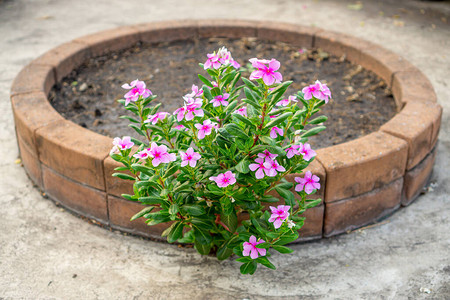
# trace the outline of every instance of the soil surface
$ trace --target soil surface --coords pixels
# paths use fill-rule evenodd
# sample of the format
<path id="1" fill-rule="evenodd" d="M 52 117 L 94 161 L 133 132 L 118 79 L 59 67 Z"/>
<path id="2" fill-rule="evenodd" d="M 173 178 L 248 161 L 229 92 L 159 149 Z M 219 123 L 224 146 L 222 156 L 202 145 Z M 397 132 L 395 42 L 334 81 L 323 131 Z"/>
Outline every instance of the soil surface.
<path id="1" fill-rule="evenodd" d="M 323 107 L 322 113 L 330 118 L 326 123 L 327 129 L 317 136 L 310 138 L 310 142 L 316 149 L 349 141 L 378 130 L 380 126 L 393 117 L 396 112 L 395 104 L 390 91 L 386 88 L 386 84 L 375 74 L 347 61 L 344 57 L 336 57 L 317 49 L 299 49 L 284 43 L 259 40 L 253 38 L 235 39 L 214 38 L 145 45 L 138 44 L 126 50 L 91 59 L 79 68 L 75 70 L 52 90 L 49 98 L 53 107 L 66 118 L 95 132 L 112 137 L 136 134 L 120 116 L 128 113 L 116 100 L 122 98 L 126 91 L 120 87 L 124 83 L 128 83 L 135 79 L 144 80 L 162 104 L 159 111 L 172 112 L 183 104 L 182 96 L 189 92 L 192 84 L 202 85 L 196 74 L 208 75 L 197 63 L 206 61 L 206 53 L 210 53 L 225 45 L 231 52 L 234 59 L 238 61 L 244 68 L 248 66 L 248 59 L 254 57 L 271 59 L 275 58 L 281 62 L 280 70 L 284 80 L 294 81 L 286 95 L 294 94 L 305 86 L 311 84 L 317 79 L 327 84 L 332 93 L 333 99 Z M 249 76 L 245 70 L 243 76 Z"/>

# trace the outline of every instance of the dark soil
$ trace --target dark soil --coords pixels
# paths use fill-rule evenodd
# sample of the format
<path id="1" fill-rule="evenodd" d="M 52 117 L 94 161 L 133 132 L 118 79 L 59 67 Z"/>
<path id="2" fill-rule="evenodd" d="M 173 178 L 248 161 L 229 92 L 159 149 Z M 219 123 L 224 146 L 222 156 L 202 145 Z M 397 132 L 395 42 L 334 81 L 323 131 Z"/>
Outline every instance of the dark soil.
<path id="1" fill-rule="evenodd" d="M 129 135 L 136 136 L 134 130 L 128 127 L 128 121 L 118 118 L 127 112 L 116 100 L 122 98 L 126 91 L 120 87 L 124 83 L 128 83 L 135 79 L 144 80 L 162 104 L 160 111 L 172 112 L 183 104 L 182 96 L 189 92 L 192 84 L 202 85 L 196 74 L 208 75 L 197 63 L 206 61 L 206 53 L 210 53 L 225 45 L 231 52 L 234 58 L 245 68 L 251 57 L 266 58 L 275 58 L 281 62 L 280 70 L 284 80 L 294 81 L 286 96 L 292 94 L 318 79 L 328 84 L 334 99 L 323 107 L 322 113 L 330 118 L 326 123 L 327 129 L 309 140 L 316 149 L 349 141 L 377 130 L 383 124 L 395 115 L 395 104 L 390 92 L 383 81 L 373 73 L 349 62 L 343 57 L 335 57 L 318 49 L 313 50 L 299 49 L 284 43 L 264 41 L 250 38 L 243 39 L 204 39 L 192 41 L 182 41 L 149 45 L 136 45 L 125 51 L 91 59 L 78 69 L 74 71 L 52 90 L 50 94 L 51 105 L 66 118 L 86 128 L 111 137 Z"/>

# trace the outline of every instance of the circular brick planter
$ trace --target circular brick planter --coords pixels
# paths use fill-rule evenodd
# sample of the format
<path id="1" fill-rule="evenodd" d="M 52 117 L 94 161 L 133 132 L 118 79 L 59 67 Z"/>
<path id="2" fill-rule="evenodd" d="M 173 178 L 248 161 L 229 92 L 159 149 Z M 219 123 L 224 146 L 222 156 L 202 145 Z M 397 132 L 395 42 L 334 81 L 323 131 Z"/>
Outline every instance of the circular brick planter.
<path id="1" fill-rule="evenodd" d="M 59 81 L 89 58 L 129 47 L 137 42 L 149 43 L 211 37 L 251 37 L 286 42 L 299 47 L 319 48 L 339 56 L 346 55 L 347 59 L 376 73 L 391 87 L 399 113 L 376 132 L 349 142 L 319 150 L 316 160 L 308 168 L 321 178 L 322 188 L 315 197 L 323 198 L 323 204 L 306 212 L 306 222 L 301 231 L 301 239 L 305 240 L 331 236 L 375 222 L 402 206 L 406 206 L 416 198 L 430 177 L 435 158 L 435 147 L 441 120 L 442 109 L 428 80 L 419 70 L 397 55 L 369 42 L 341 34 L 318 29 L 288 24 L 267 24 L 256 22 L 229 20 L 218 21 L 204 20 L 154 23 L 118 28 L 79 38 L 53 49 L 39 57 L 23 68 L 14 81 L 11 90 L 11 101 L 15 120 L 18 143 L 24 167 L 31 178 L 49 197 L 71 210 L 113 228 L 139 235 L 160 239 L 160 233 L 165 229 L 163 225 L 149 227 L 140 219 L 130 223 L 129 218 L 143 207 L 139 204 L 120 198 L 121 193 L 132 193 L 131 184 L 111 176 L 118 164 L 109 157 L 112 139 L 85 129 L 63 118 L 48 102 L 47 95 L 55 83 Z"/>

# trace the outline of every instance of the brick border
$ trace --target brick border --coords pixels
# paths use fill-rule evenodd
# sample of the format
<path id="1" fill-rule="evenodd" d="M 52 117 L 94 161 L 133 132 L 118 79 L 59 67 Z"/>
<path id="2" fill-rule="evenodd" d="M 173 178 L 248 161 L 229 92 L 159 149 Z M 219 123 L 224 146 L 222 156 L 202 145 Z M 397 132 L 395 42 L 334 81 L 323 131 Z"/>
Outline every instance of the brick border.
<path id="1" fill-rule="evenodd" d="M 235 20 L 188 20 L 161 22 L 122 27 L 85 36 L 63 44 L 42 55 L 23 68 L 13 82 L 10 95 L 16 128 L 18 144 L 25 169 L 31 178 L 46 194 L 70 210 L 94 219 L 112 228 L 142 236 L 162 240 L 159 236 L 164 227 L 147 227 L 142 221 L 129 222 L 129 217 L 140 209 L 141 205 L 120 198 L 120 194 L 131 192 L 131 185 L 110 176 L 117 163 L 108 156 L 113 140 L 92 132 L 64 119 L 48 102 L 47 96 L 52 86 L 89 58 L 124 49 L 137 42 L 150 43 L 211 37 L 250 37 L 287 42 L 299 47 L 320 48 L 336 55 L 345 55 L 347 59 L 377 73 L 392 89 L 399 113 L 376 132 L 349 142 L 319 150 L 316 160 L 310 165 L 310 170 L 321 177 L 322 188 L 318 196 L 323 199 L 322 205 L 306 213 L 308 217 L 300 240 L 308 240 L 331 236 L 372 223 L 403 206 L 409 205 L 418 195 L 430 177 L 435 159 L 437 138 L 440 127 L 442 111 L 430 82 L 419 70 L 401 57 L 383 48 L 364 40 L 335 32 L 283 23 L 266 24 L 262 22 Z"/>

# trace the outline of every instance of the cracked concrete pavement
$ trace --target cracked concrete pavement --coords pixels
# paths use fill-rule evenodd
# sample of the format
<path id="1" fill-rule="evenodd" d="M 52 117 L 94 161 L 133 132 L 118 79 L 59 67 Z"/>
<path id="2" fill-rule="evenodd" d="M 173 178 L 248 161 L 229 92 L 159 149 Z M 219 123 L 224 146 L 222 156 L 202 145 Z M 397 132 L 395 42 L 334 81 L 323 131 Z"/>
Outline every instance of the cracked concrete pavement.
<path id="1" fill-rule="evenodd" d="M 267 298 L 354 299 L 450 299 L 450 235 L 449 231 L 450 127 L 449 119 L 450 105 L 450 5 L 448 1 L 431 3 L 412 0 L 361 1 L 361 9 L 348 9 L 355 1 L 311 1 L 265 0 L 255 1 L 181 0 L 175 1 L 47 0 L 0 0 L 0 111 L 0 157 L 0 172 L 3 176 L 0 185 L 0 299 L 30 298 L 37 299 L 259 299 Z M 435 88 L 439 102 L 444 108 L 436 162 L 432 179 L 434 188 L 418 198 L 413 204 L 389 217 L 385 224 L 328 239 L 294 246 L 294 254 L 273 256 L 277 270 L 261 269 L 252 277 L 239 275 L 239 263 L 229 260 L 220 262 L 211 257 L 202 257 L 193 250 L 122 235 L 90 224 L 60 208 L 40 194 L 28 178 L 20 164 L 14 163 L 18 156 L 13 119 L 9 101 L 9 89 L 13 79 L 23 66 L 37 56 L 62 43 L 83 35 L 119 26 L 161 20 L 207 18 L 213 17 L 276 21 L 316 26 L 349 34 L 375 42 L 404 57 L 424 72 Z"/>

